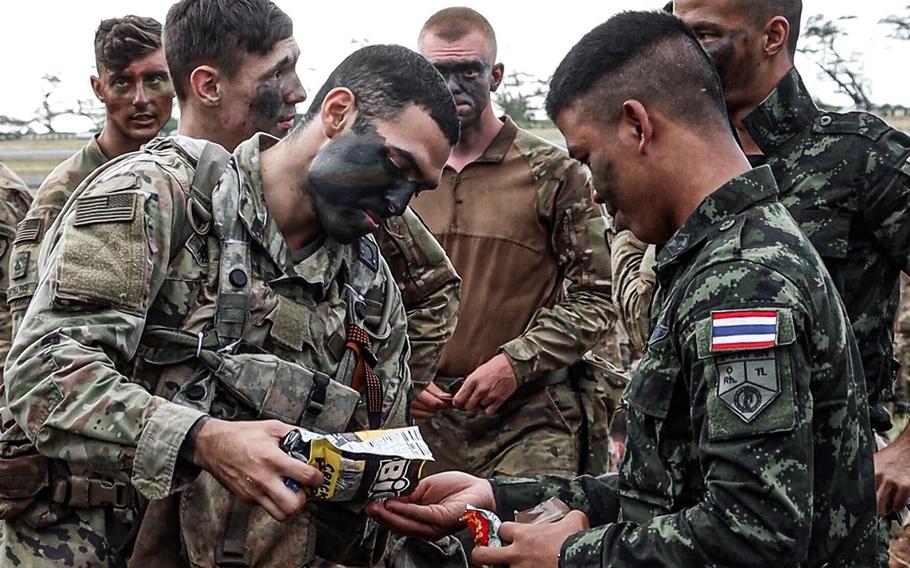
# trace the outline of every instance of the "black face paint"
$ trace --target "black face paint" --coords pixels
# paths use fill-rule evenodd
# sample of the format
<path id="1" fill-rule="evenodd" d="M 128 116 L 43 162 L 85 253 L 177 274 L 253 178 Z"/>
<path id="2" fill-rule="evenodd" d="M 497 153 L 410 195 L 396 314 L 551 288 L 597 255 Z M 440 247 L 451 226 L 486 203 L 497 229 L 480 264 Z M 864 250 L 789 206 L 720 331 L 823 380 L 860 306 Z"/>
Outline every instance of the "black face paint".
<path id="1" fill-rule="evenodd" d="M 434 65 L 446 82 L 455 99 L 458 115 L 461 122 L 462 128 L 473 126 L 479 119 L 482 113 L 490 103 L 492 79 L 491 66 L 480 60 L 453 61 Z"/>
<path id="2" fill-rule="evenodd" d="M 748 34 L 746 30 L 731 30 L 729 34 L 710 42 L 706 42 L 702 44 L 714 64 L 720 78 L 725 93 L 749 85 L 751 81 L 753 73 L 750 56 L 747 47 Z"/>
<path id="3" fill-rule="evenodd" d="M 280 137 L 286 134 L 288 127 L 283 127 L 278 123 L 296 115 L 296 105 L 285 102 L 288 94 L 294 87 L 286 83 L 292 80 L 290 76 L 278 78 L 272 78 L 258 85 L 253 99 L 250 105 L 251 122 L 254 128 L 253 133 L 261 131 Z"/>
<path id="4" fill-rule="evenodd" d="M 419 187 L 419 182 L 407 180 L 401 169 L 390 160 L 390 153 L 385 141 L 372 126 L 360 134 L 350 131 L 329 142 L 317 154 L 311 163 L 308 175 L 309 191 L 324 232 L 330 237 L 342 243 L 348 243 L 376 229 L 382 219 L 401 214 Z"/>

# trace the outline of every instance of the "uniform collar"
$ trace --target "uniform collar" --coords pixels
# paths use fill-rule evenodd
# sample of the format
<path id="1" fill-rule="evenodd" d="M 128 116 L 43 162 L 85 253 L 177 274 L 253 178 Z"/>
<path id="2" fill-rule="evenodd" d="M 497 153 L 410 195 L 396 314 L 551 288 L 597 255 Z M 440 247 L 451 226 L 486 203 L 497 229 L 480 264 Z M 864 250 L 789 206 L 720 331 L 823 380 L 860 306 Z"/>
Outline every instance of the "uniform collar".
<path id="1" fill-rule="evenodd" d="M 756 203 L 777 196 L 778 189 L 769 166 L 761 166 L 732 179 L 710 194 L 688 218 L 669 241 L 662 247 L 657 255 L 658 270 L 680 258 L 684 253 L 698 245 L 716 230 L 725 230 L 732 227 L 735 223 L 734 217 Z"/>
<path id="2" fill-rule="evenodd" d="M 516 137 L 518 129 L 515 123 L 507 115 L 501 117 L 503 125 L 496 137 L 490 143 L 481 156 L 474 160 L 474 163 L 498 163 L 502 162 Z"/>
<path id="3" fill-rule="evenodd" d="M 319 286 L 325 292 L 340 270 L 345 253 L 345 246 L 332 239 L 328 239 L 314 252 L 306 258 L 295 264 L 283 235 L 268 210 L 263 193 L 261 173 L 261 152 L 275 145 L 280 140 L 266 133 L 259 133 L 238 145 L 233 155 L 241 174 L 240 216 L 246 228 L 255 241 L 266 250 L 273 261 L 288 278 L 301 277 L 309 283 Z"/>
<path id="4" fill-rule="evenodd" d="M 100 132 L 92 136 L 85 148 L 91 158 L 99 163 L 105 163 L 111 159 L 105 154 L 98 141 L 100 134 Z"/>
<path id="5" fill-rule="evenodd" d="M 743 126 L 765 155 L 772 153 L 792 137 L 809 127 L 819 112 L 803 82 L 795 66 L 784 77 L 767 98 L 742 121 Z"/>

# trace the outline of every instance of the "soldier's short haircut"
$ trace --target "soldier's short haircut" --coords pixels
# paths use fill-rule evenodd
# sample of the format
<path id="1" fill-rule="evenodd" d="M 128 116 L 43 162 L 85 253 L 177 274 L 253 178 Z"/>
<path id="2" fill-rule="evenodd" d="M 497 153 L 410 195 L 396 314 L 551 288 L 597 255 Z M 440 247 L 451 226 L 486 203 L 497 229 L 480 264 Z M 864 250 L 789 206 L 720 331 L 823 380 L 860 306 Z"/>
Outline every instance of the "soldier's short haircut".
<path id="1" fill-rule="evenodd" d="M 602 121 L 614 122 L 620 118 L 622 100 L 633 99 L 653 105 L 672 118 L 705 128 L 715 125 L 728 128 L 727 115 L 720 81 L 713 65 L 691 30 L 675 16 L 661 12 L 630 11 L 618 14 L 589 32 L 572 48 L 559 65 L 552 78 L 546 101 L 547 114 L 554 120 L 562 110 L 584 97 L 583 108 Z"/>
<path id="2" fill-rule="evenodd" d="M 211 65 L 230 78 L 238 71 L 246 54 L 264 55 L 270 52 L 278 42 L 293 37 L 293 23 L 285 13 L 269 0 L 180 0 L 171 7 L 167 15 L 164 31 L 165 52 L 175 92 L 179 100 L 185 100 L 189 90 L 190 73 L 200 65 Z"/>
<path id="3" fill-rule="evenodd" d="M 495 32 L 487 19 L 475 10 L 465 7 L 450 7 L 439 11 L 432 15 L 425 23 L 420 31 L 419 38 L 423 38 L 427 33 L 431 33 L 446 41 L 451 42 L 457 41 L 472 32 L 480 32 L 491 46 L 493 62 L 495 62 L 497 53 L 497 42 Z"/>
<path id="4" fill-rule="evenodd" d="M 162 25 L 153 18 L 128 15 L 123 17 L 106 19 L 101 22 L 95 33 L 94 46 L 96 66 L 99 73 L 104 68 L 114 72 L 122 71 L 135 60 L 161 48 L 162 44 Z"/>
<path id="5" fill-rule="evenodd" d="M 734 0 L 737 9 L 743 14 L 753 27 L 760 28 L 772 18 L 778 16 L 786 17 L 790 26 L 787 48 L 792 62 L 795 55 L 801 26 L 802 0 Z"/>
<path id="6" fill-rule="evenodd" d="M 444 80 L 429 61 L 417 53 L 399 45 L 373 45 L 359 49 L 350 55 L 334 70 L 314 97 L 303 121 L 307 123 L 318 114 L 325 98 L 332 89 L 342 87 L 349 89 L 354 95 L 358 114 L 353 128 L 360 130 L 372 119 L 394 120 L 408 104 L 412 103 L 426 110 L 452 145 L 459 141 L 460 125 L 453 97 Z"/>

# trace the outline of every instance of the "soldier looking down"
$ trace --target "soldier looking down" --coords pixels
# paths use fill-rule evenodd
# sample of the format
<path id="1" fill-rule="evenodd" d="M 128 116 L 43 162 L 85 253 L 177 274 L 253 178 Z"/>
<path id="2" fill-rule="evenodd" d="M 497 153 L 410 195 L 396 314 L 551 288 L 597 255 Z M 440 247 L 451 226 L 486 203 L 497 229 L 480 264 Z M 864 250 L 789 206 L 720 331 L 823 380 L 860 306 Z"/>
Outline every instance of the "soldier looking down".
<path id="1" fill-rule="evenodd" d="M 79 565 L 121 565 L 131 554 L 136 565 L 163 564 L 280 566 L 311 561 L 316 553 L 330 560 L 349 561 L 382 549 L 381 538 L 365 524 L 357 502 L 345 507 L 311 502 L 282 483 L 285 477 L 314 488 L 323 482 L 318 471 L 282 453 L 277 442 L 295 425 L 332 432 L 405 425 L 410 386 L 406 326 L 400 295 L 370 234 L 384 218 L 401 214 L 415 191 L 434 189 L 459 130 L 451 95 L 429 62 L 400 46 L 370 46 L 346 58 L 315 97 L 305 122 L 281 141 L 262 133 L 238 145 L 231 157 L 214 143 L 181 136 L 155 140 L 139 153 L 111 163 L 74 193 L 44 248 L 44 274 L 9 358 L 7 390 L 10 411 L 40 453 L 30 464 L 49 473 L 31 477 L 18 510 L 4 509 L 3 556 L 27 564 L 53 564 L 62 553 Z M 269 2 L 235 5 L 245 25 L 265 33 L 286 18 Z M 349 340 L 376 357 L 363 356 L 360 376 L 338 370 Z M 135 533 L 147 500 L 151 516 Z"/>
<path id="2" fill-rule="evenodd" d="M 644 356 L 626 391 L 628 439 L 619 477 L 477 478 L 453 471 L 425 478 L 411 496 L 369 506 L 370 513 L 399 530 L 431 538 L 456 528 L 466 504 L 495 509 L 505 519 L 554 495 L 576 509 L 559 522 L 539 525 L 502 524 L 503 548 L 476 547 L 472 560 L 486 565 L 587 567 L 804 566 L 883 566 L 884 550 L 877 539 L 872 464 L 873 443 L 858 349 L 836 289 L 817 253 L 779 200 L 770 167 L 751 168 L 730 130 L 719 79 L 692 31 L 674 16 L 655 12 L 624 12 L 592 30 L 568 54 L 553 75 L 546 109 L 564 134 L 571 154 L 591 167 L 595 187 L 620 229 L 627 228 L 644 241 L 658 245 L 653 325 Z"/>

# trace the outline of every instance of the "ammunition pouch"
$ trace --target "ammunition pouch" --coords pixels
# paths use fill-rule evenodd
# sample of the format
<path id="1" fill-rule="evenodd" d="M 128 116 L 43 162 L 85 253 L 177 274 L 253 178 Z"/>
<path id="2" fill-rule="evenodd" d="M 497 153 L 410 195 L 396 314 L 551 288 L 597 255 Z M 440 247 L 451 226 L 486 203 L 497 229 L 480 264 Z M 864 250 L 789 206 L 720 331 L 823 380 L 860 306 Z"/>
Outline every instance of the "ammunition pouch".
<path id="1" fill-rule="evenodd" d="M 35 501 L 39 493 L 48 486 L 48 459 L 37 452 L 10 458 L 0 458 L 0 519 L 5 520 L 16 518 L 28 509 Z"/>

